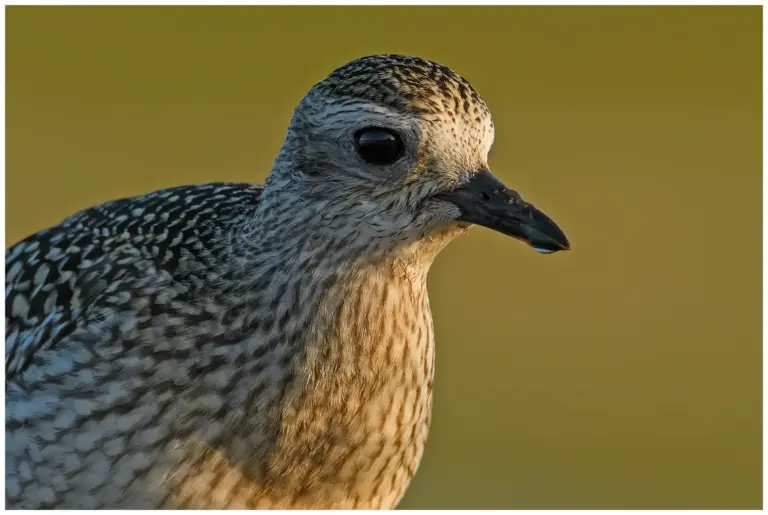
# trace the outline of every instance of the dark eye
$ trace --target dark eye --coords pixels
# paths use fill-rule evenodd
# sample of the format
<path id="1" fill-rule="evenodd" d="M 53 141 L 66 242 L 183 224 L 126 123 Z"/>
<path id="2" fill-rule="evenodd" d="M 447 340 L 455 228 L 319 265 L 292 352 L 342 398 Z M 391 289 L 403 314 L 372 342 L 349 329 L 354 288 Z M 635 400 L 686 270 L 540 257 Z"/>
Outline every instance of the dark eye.
<path id="1" fill-rule="evenodd" d="M 360 130 L 355 133 L 355 142 L 357 151 L 366 162 L 377 165 L 388 165 L 393 163 L 403 155 L 404 151 L 404 146 L 401 138 L 396 132 L 391 130 L 377 127 L 369 127 Z"/>

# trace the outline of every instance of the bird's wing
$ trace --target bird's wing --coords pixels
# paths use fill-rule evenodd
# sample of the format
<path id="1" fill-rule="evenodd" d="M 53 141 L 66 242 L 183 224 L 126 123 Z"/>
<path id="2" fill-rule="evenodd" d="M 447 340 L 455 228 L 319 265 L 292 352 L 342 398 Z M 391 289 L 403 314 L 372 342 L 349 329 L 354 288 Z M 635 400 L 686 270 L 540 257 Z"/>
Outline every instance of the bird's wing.
<path id="1" fill-rule="evenodd" d="M 83 211 L 46 230 L 38 232 L 8 249 L 6 256 L 6 382 L 12 381 L 45 352 L 53 352 L 75 331 L 91 333 L 108 320 L 115 322 L 131 303 L 126 303 L 126 295 L 131 295 L 133 304 L 141 289 L 164 286 L 167 291 L 188 292 L 203 283 L 205 275 L 217 265 L 221 253 L 226 251 L 223 237 L 232 223 L 256 209 L 262 189 L 254 184 L 211 183 L 162 190 L 144 196 L 112 201 Z"/>
<path id="2" fill-rule="evenodd" d="M 42 509 L 73 507 L 161 507 L 169 486 L 152 483 L 145 467 L 132 468 L 133 459 L 121 460 L 107 449 L 110 442 L 125 445 L 127 432 L 139 439 L 150 433 L 189 437 L 183 430 L 183 407 L 194 405 L 167 391 L 178 377 L 191 377 L 170 358 L 178 355 L 179 332 L 186 328 L 172 321 L 195 322 L 206 317 L 195 317 L 201 312 L 180 283 L 150 260 L 142 257 L 138 249 L 126 246 L 109 252 L 95 267 L 96 275 L 105 274 L 109 280 L 96 280 L 87 292 L 79 294 L 86 301 L 66 327 L 51 316 L 50 327 L 39 325 L 26 332 L 28 341 L 7 342 L 6 367 L 11 370 L 6 380 L 6 504 L 15 508 Z M 130 457 L 143 456 L 147 467 L 154 464 L 162 470 L 166 439 L 148 446 L 145 439 L 145 447 L 123 449 Z M 197 396 L 202 389 L 185 384 L 183 391 L 175 390 L 174 394 Z M 128 480 L 115 489 L 119 476 Z M 50 485 L 67 485 L 62 491 Z"/>

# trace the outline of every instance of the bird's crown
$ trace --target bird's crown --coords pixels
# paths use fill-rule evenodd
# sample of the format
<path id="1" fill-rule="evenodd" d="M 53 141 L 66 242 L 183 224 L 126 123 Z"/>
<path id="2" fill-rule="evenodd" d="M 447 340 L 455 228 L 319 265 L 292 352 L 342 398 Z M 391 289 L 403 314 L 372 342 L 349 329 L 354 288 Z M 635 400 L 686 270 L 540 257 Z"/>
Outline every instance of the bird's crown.
<path id="1" fill-rule="evenodd" d="M 364 100 L 397 110 L 421 115 L 442 114 L 467 116 L 474 119 L 488 114 L 488 109 L 483 100 L 469 82 L 446 66 L 417 57 L 391 54 L 380 54 L 363 57 L 350 62 L 336 69 L 312 89 L 315 93 L 344 102 Z"/>

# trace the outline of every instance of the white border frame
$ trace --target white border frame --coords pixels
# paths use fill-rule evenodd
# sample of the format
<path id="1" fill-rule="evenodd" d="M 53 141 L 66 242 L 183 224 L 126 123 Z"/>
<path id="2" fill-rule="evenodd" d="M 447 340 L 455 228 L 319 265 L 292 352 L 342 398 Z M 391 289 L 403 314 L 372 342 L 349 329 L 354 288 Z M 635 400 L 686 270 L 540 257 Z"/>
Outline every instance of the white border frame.
<path id="1" fill-rule="evenodd" d="M 761 0 L 752 0 L 735 2 L 678 0 L 673 2 L 654 0 L 644 0 L 632 2 L 620 1 L 590 1 L 586 2 L 537 0 L 518 1 L 483 0 L 478 2 L 444 1 L 422 1 L 416 2 L 396 1 L 372 1 L 368 2 L 337 0 L 318 2 L 294 0 L 253 2 L 253 1 L 234 0 L 218 3 L 207 1 L 171 1 L 155 2 L 136 0 L 120 2 L 105 2 L 91 1 L 67 2 L 56 0 L 41 1 L 27 0 L 21 1 L 4 2 L 4 6 L 27 5 L 51 6 L 56 5 L 91 5 L 95 6 L 114 5 L 143 5 L 147 6 L 170 5 L 186 6 L 211 5 L 221 6 L 226 5 L 543 5 L 566 6 L 593 5 L 657 5 L 661 6 L 684 5 L 764 5 Z M 5 242 L 5 56 L 5 8 L 0 13 L 0 23 L 2 34 L 0 41 L 0 60 L 2 64 L 0 71 L 0 86 L 2 90 L 2 102 L 0 102 L 0 113 L 3 119 L 2 134 L 0 141 L 0 156 L 2 160 L 2 182 L 0 182 L 0 218 L 3 222 L 0 228 L 0 233 Z M 768 455 L 765 444 L 768 433 L 766 422 L 765 400 L 768 390 L 763 376 L 763 508 L 768 500 L 765 493 L 768 486 L 766 470 L 766 459 Z M 766 228 L 768 220 L 765 202 L 768 192 L 768 185 L 765 180 L 766 156 L 764 149 L 763 154 L 763 270 L 766 270 L 768 245 L 766 238 Z M 765 301 L 765 295 L 768 288 L 768 278 L 763 271 L 763 375 L 768 364 L 768 358 L 765 351 L 765 335 L 768 328 L 768 305 Z M 763 8 L 763 68 L 765 71 L 767 47 L 765 29 L 768 16 Z M 544 513 L 571 513 L 575 510 L 524 510 L 516 513 L 536 515 Z M 765 106 L 767 97 L 764 82 L 763 87 L 763 150 L 768 142 L 765 131 L 766 110 Z M 141 514 L 159 510 L 146 511 L 132 510 L 105 510 L 101 512 L 116 515 L 123 515 L 132 513 Z M 674 510 L 655 511 L 649 510 L 633 510 L 634 513 L 670 513 Z M 600 510 L 600 513 L 616 513 L 624 510 Z M 193 510 L 185 513 L 210 513 L 209 511 Z M 4 477 L 5 460 L 0 463 Z M 344 514 L 342 510 L 331 510 L 335 513 Z M 498 513 L 498 511 L 483 511 L 482 513 Z M 3 437 L 2 442 L 3 455 L 5 446 Z M 447 510 L 433 510 L 448 513 L 452 513 Z M 734 512 L 737 510 L 719 510 L 725 512 Z M 5 269 L 1 273 L 4 282 Z M 704 510 L 692 510 L 692 512 L 703 512 Z M 598 510 L 578 510 L 590 512 Z M 75 510 L 67 513 L 80 513 Z M 234 510 L 246 513 L 246 510 Z M 2 403 L 4 409 L 4 395 Z"/>

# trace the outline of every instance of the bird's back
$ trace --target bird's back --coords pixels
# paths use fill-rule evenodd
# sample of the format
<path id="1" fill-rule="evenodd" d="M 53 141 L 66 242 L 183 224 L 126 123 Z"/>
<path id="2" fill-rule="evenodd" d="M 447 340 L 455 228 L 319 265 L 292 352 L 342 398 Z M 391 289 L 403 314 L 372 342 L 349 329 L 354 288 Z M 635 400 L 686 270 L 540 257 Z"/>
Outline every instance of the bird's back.
<path id="1" fill-rule="evenodd" d="M 107 288 L 144 272 L 133 268 L 151 267 L 158 274 L 191 290 L 203 290 L 211 284 L 211 274 L 215 275 L 224 253 L 229 251 L 227 239 L 231 227 L 256 209 L 262 190 L 261 186 L 236 183 L 208 183 L 165 189 L 141 196 L 116 200 L 92 207 L 69 217 L 57 225 L 32 235 L 8 249 L 6 255 L 6 381 L 14 380 L 34 357 L 35 352 L 51 347 L 71 333 L 78 324 L 84 322 L 89 307 Z"/>

